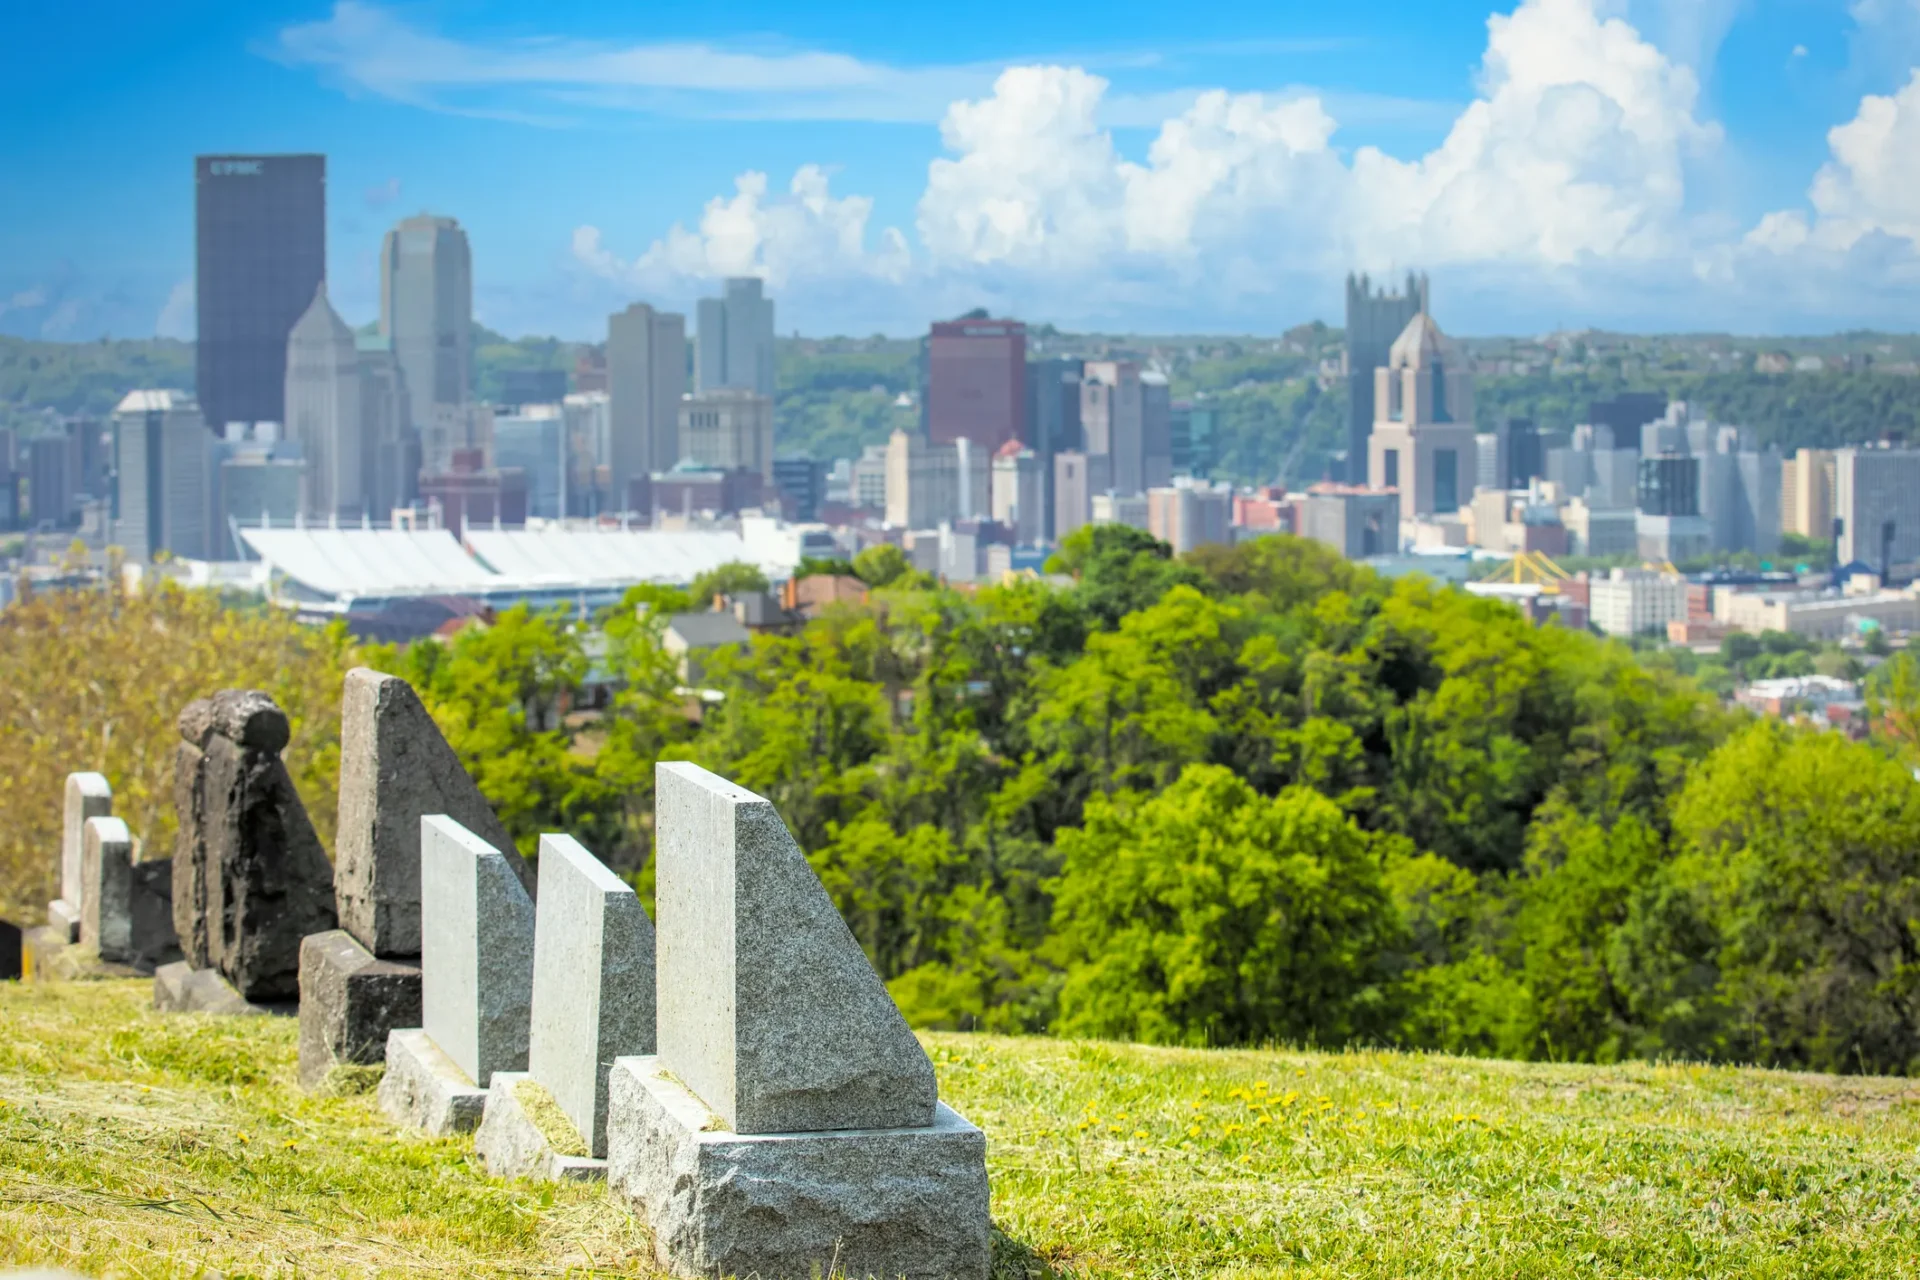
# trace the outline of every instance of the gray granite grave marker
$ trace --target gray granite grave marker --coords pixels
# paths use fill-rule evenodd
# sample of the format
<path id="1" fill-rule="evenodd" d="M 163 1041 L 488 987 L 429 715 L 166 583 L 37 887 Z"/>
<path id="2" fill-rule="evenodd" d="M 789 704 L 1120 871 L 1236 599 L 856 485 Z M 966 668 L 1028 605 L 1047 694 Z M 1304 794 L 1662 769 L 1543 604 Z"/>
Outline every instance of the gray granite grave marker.
<path id="1" fill-rule="evenodd" d="M 82 831 L 82 944 L 95 948 L 101 960 L 113 962 L 132 958 L 132 895 L 133 885 L 132 836 L 123 820 L 112 817 L 87 818 Z"/>
<path id="2" fill-rule="evenodd" d="M 61 898 L 49 906 L 49 922 L 56 930 L 65 928 L 70 942 L 81 940 L 82 921 L 86 913 L 83 856 L 84 825 L 90 818 L 111 816 L 113 800 L 111 788 L 105 776 L 96 772 L 77 772 L 67 775 L 64 790 L 61 866 Z"/>

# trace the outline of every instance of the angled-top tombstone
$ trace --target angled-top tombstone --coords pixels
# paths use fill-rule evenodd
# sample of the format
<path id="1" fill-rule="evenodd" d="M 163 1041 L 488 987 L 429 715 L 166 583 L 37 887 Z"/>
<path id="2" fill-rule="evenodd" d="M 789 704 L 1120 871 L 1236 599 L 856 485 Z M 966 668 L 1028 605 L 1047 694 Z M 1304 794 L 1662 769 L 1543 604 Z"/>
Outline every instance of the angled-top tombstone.
<path id="1" fill-rule="evenodd" d="M 527 1069 L 535 920 L 533 904 L 501 852 L 443 814 L 421 818 L 422 956 L 422 1028 L 393 1030 L 387 1040 L 387 1069 L 379 1090 L 381 1104 L 395 1121 L 442 1133 L 472 1127 L 477 1121 L 493 1074 Z"/>
<path id="2" fill-rule="evenodd" d="M 530 896 L 536 891 L 532 872 L 409 684 L 403 679 L 360 667 L 348 673 L 343 694 L 336 888 L 340 925 L 377 957 L 400 958 L 421 955 L 421 819 L 426 815 L 444 814 L 496 850 Z"/>
<path id="3" fill-rule="evenodd" d="M 85 823 L 91 818 L 112 816 L 113 800 L 111 788 L 106 778 L 98 772 L 76 772 L 66 776 L 64 798 L 61 862 L 61 899 L 50 906 L 50 919 L 57 929 L 65 927 L 68 941 L 79 941 L 82 919 L 86 911 L 84 878 L 83 845 Z"/>
<path id="4" fill-rule="evenodd" d="M 655 932 L 634 891 L 570 836 L 547 834 L 540 841 L 528 1074 L 496 1075 L 476 1144 L 493 1174 L 504 1176 L 595 1176 L 603 1166 L 610 1071 L 616 1058 L 655 1051 Z M 526 1119 L 519 1099 L 505 1096 L 528 1078 L 546 1091 L 573 1124 L 595 1167 L 560 1171 L 549 1140 Z"/>
<path id="5" fill-rule="evenodd" d="M 695 765 L 668 762 L 657 767 L 656 915 L 657 919 L 658 1051 L 662 1064 L 740 1134 L 923 1127 L 933 1123 L 937 1087 L 931 1063 L 771 803 Z"/>
<path id="6" fill-rule="evenodd" d="M 478 1087 L 484 1088 L 494 1072 L 526 1070 L 533 971 L 534 908 L 503 853 L 443 814 L 421 819 L 421 882 L 426 909 L 422 920 L 423 1029 Z"/>
<path id="7" fill-rule="evenodd" d="M 932 1066 L 786 827 L 766 800 L 690 764 L 656 766 L 657 1055 L 621 1058 L 611 1071 L 606 1177 L 649 1223 L 658 1260 L 680 1275 L 758 1275 L 765 1280 L 798 1280 L 830 1273 L 921 1280 L 986 1280 L 991 1264 L 990 1203 L 983 1133 L 937 1100 Z"/>

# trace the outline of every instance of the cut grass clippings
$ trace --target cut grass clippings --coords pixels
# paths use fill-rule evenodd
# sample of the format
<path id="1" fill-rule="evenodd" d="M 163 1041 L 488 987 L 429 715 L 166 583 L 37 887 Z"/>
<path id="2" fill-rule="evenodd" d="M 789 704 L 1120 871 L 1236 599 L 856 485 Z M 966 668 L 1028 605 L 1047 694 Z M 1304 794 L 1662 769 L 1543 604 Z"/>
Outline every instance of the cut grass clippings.
<path id="1" fill-rule="evenodd" d="M 1908 1080 L 1829 1077 L 1682 1065 L 1554 1066 L 1364 1052 L 1207 1051 L 942 1034 L 926 1036 L 947 1102 L 987 1131 L 996 1228 L 996 1275 L 1480 1277 L 1615 1276 L 1920 1276 L 1920 1087 Z M 429 1139 L 396 1131 L 365 1092 L 310 1097 L 296 1087 L 292 1020 L 152 1014 L 149 982 L 0 986 L 0 1264 L 61 1266 L 96 1276 L 655 1275 L 647 1232 L 598 1185 L 509 1183 L 487 1177 L 467 1138 Z"/>

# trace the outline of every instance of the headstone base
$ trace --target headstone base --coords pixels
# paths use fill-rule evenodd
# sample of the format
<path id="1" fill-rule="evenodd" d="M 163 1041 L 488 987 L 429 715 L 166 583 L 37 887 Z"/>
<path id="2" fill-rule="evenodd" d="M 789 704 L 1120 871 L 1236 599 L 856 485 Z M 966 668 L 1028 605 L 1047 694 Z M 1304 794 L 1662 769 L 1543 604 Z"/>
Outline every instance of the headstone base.
<path id="1" fill-rule="evenodd" d="M 79 908 L 63 899 L 58 899 L 48 904 L 48 928 L 61 935 L 68 944 L 79 943 L 81 935 L 81 912 Z"/>
<path id="2" fill-rule="evenodd" d="M 23 931 L 21 942 L 21 979 L 33 982 L 59 982 L 142 977 L 132 966 L 102 961 L 93 948 L 69 942 L 65 926 L 49 925 Z"/>
<path id="3" fill-rule="evenodd" d="M 377 1092 L 382 1109 L 397 1124 L 426 1131 L 429 1135 L 440 1136 L 474 1130 L 482 1118 L 487 1092 L 477 1086 L 421 1028 L 392 1030 L 387 1041 L 386 1070 Z"/>
<path id="4" fill-rule="evenodd" d="M 418 1027 L 422 1021 L 422 977 L 418 965 L 377 959 L 348 932 L 338 930 L 307 936 L 302 943 L 299 974 L 300 994 L 299 1081 L 309 1091 L 319 1089 L 336 1066 L 380 1064 L 385 1058 L 389 1035 L 396 1029 Z"/>
<path id="5" fill-rule="evenodd" d="M 246 1001 L 219 971 L 211 968 L 194 969 L 184 960 L 161 966 L 154 973 L 154 1009 L 159 1012 L 178 1013 L 202 1013 L 239 1016 L 290 1015 L 296 1011 L 293 1004 L 259 1004 Z"/>
<path id="6" fill-rule="evenodd" d="M 608 1183 L 651 1227 L 658 1262 L 679 1276 L 756 1275 L 763 1280 L 806 1280 L 814 1275 L 875 1276 L 913 1280 L 986 1280 L 991 1262 L 990 1213 L 984 1134 L 941 1103 L 929 1128 L 744 1135 L 733 1133 L 695 1095 L 661 1071 L 657 1057 L 616 1059 L 611 1071 L 608 1140 Z"/>
<path id="7" fill-rule="evenodd" d="M 560 1153 L 524 1105 L 518 1091 L 522 1083 L 532 1081 L 527 1073 L 495 1072 L 488 1091 L 483 1117 L 475 1135 L 475 1148 L 492 1176 L 540 1181 L 600 1181 L 606 1177 L 606 1160 Z M 555 1103 L 552 1110 L 556 1122 L 571 1125 Z"/>

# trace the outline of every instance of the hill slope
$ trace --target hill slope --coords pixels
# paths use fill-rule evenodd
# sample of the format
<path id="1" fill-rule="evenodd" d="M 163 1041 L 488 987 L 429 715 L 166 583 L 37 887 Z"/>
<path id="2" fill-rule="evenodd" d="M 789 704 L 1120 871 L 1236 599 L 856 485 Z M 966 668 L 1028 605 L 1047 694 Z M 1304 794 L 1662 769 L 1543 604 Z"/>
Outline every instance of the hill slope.
<path id="1" fill-rule="evenodd" d="M 1169 1050 L 1091 1043 L 935 1034 L 928 1038 L 947 1100 L 988 1131 L 1000 1274 L 1454 1276 L 1620 1275 L 1897 1276 L 1920 1271 L 1920 1209 L 1914 1191 L 1920 1084 L 1684 1066 L 1561 1067 L 1384 1054 Z M 513 1185 L 486 1178 L 465 1139 L 428 1140 L 396 1134 L 367 1096 L 309 1099 L 294 1086 L 292 1021 L 160 1017 L 147 1011 L 147 983 L 0 987 L 0 1262 L 59 1264 L 96 1275 L 651 1274 L 646 1233 L 596 1188 Z"/>

